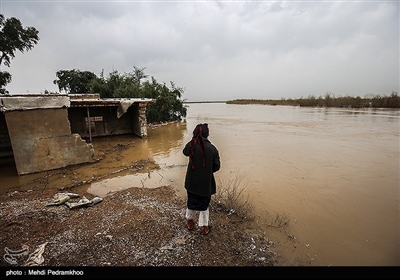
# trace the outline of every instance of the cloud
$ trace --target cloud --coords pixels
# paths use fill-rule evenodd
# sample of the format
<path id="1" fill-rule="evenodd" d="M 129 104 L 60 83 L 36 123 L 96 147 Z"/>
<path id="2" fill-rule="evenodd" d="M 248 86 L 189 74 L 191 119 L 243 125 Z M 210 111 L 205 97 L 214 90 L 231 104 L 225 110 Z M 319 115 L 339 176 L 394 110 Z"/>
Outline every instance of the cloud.
<path id="1" fill-rule="evenodd" d="M 322 96 L 327 92 L 337 95 L 389 94 L 399 89 L 399 3 L 390 1 L 362 2 L 326 1 L 322 2 L 296 1 L 129 1 L 46 1 L 1 1 L 1 12 L 7 18 L 13 16 L 21 20 L 23 26 L 34 26 L 39 32 L 40 42 L 31 50 L 23 54 L 18 53 L 7 70 L 13 75 L 13 82 L 6 87 L 12 93 L 58 90 L 53 83 L 56 71 L 63 69 L 76 69 L 93 72 L 98 76 L 103 69 L 106 75 L 115 69 L 120 73 L 131 72 L 134 66 L 146 68 L 145 73 L 168 85 L 170 81 L 185 89 L 183 97 L 189 100 L 226 100 L 238 98 L 272 99 L 305 97 L 309 95 Z"/>

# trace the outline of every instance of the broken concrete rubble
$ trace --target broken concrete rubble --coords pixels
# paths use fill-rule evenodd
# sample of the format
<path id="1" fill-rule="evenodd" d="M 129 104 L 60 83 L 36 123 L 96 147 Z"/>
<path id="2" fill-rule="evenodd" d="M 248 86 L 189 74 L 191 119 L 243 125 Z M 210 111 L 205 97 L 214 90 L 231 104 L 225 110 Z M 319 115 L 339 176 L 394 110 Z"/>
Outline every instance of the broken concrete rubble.
<path id="1" fill-rule="evenodd" d="M 102 198 L 97 196 L 90 200 L 88 199 L 84 196 L 76 202 L 70 202 L 70 199 L 73 198 L 79 197 L 79 195 L 78 194 L 70 193 L 58 193 L 56 194 L 55 194 L 52 201 L 46 204 L 46 206 L 58 206 L 64 204 L 70 209 L 73 209 L 85 206 L 87 207 L 92 206 L 104 200 Z"/>

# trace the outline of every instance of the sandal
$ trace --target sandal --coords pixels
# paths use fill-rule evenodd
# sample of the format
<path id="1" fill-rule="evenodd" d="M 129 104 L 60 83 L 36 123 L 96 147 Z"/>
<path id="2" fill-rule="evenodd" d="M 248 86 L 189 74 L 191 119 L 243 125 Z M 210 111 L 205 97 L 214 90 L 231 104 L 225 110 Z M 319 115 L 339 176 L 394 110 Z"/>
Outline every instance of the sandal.
<path id="1" fill-rule="evenodd" d="M 188 230 L 193 230 L 195 225 L 195 224 L 194 220 L 190 219 L 187 221 L 187 226 Z"/>
<path id="2" fill-rule="evenodd" d="M 211 230 L 211 226 L 203 226 L 202 230 L 202 234 L 204 235 L 208 235 L 209 234 Z"/>

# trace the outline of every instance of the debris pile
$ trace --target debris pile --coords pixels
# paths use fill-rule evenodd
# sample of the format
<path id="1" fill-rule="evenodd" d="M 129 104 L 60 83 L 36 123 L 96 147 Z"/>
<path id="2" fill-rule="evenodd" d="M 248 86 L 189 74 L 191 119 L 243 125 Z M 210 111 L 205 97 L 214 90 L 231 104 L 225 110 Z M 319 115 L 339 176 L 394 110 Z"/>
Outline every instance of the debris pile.
<path id="1" fill-rule="evenodd" d="M 58 206 L 64 204 L 68 207 L 68 208 L 73 209 L 85 206 L 86 207 L 92 206 L 102 201 L 103 200 L 102 198 L 97 196 L 90 200 L 88 199 L 84 196 L 76 202 L 70 202 L 70 199 L 75 198 L 80 198 L 79 194 L 78 194 L 66 192 L 64 193 L 58 193 L 53 196 L 53 200 L 45 205 L 48 206 Z"/>

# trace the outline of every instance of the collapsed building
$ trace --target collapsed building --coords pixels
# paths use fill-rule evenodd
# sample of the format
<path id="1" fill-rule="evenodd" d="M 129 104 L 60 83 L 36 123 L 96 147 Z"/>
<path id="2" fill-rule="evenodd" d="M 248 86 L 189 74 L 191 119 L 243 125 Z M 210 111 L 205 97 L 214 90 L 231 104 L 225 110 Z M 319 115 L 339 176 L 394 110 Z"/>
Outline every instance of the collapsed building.
<path id="1" fill-rule="evenodd" d="M 142 138 L 147 138 L 147 129 L 146 110 L 147 106 L 155 102 L 153 99 L 131 98 L 100 98 L 99 94 L 22 94 L 18 95 L 0 95 L 0 159 L 13 157 L 18 175 L 26 174 L 56 169 L 72 165 L 92 162 L 94 152 L 91 142 L 93 137 L 127 134 L 132 134 Z"/>

